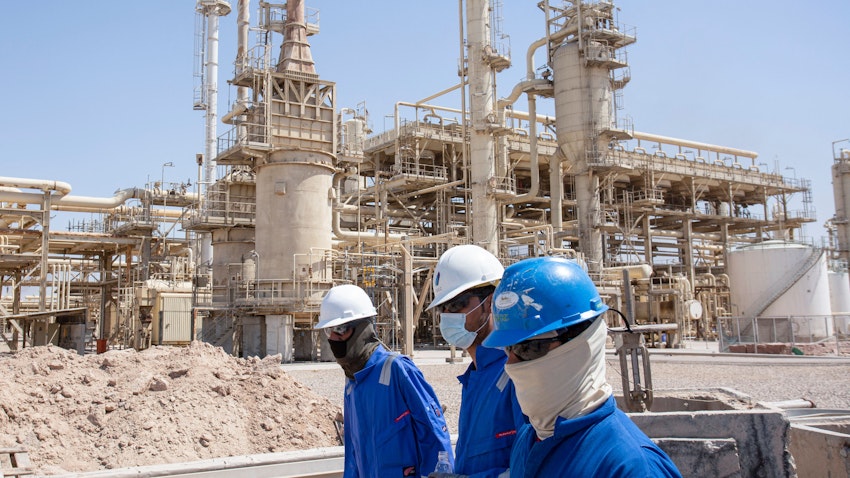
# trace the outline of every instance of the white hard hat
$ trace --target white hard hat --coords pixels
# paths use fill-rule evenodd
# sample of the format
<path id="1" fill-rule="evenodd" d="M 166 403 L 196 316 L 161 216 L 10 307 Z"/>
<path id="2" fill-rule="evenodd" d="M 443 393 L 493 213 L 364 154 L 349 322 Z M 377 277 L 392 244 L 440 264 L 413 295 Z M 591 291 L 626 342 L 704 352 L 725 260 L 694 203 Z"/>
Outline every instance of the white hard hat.
<path id="1" fill-rule="evenodd" d="M 370 298 L 362 288 L 351 284 L 346 284 L 332 287 L 323 298 L 320 309 L 319 322 L 314 328 L 319 329 L 332 327 L 363 318 L 376 316 L 377 312 Z"/>
<path id="2" fill-rule="evenodd" d="M 461 245 L 450 248 L 440 257 L 433 276 L 433 288 L 435 297 L 426 310 L 430 309 L 450 300 L 466 290 L 487 284 L 496 285 L 503 275 L 504 268 L 496 257 L 484 248 L 476 245 Z"/>

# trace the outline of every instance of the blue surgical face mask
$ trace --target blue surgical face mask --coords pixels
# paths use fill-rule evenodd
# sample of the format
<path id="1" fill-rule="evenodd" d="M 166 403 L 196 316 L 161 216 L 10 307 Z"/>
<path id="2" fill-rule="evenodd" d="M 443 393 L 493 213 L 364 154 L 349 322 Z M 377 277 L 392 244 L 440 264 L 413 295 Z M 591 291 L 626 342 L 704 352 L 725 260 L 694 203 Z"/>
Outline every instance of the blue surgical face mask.
<path id="1" fill-rule="evenodd" d="M 479 331 L 485 327 L 489 317 L 485 317 L 478 329 L 473 332 L 466 330 L 465 326 L 467 314 L 472 312 L 483 305 L 483 300 L 477 307 L 466 313 L 440 313 L 440 327 L 441 333 L 446 342 L 459 348 L 466 349 L 472 345 Z"/>
<path id="2" fill-rule="evenodd" d="M 466 313 L 440 313 L 440 328 L 443 338 L 450 344 L 463 349 L 468 348 L 475 340 L 477 333 L 465 330 Z"/>

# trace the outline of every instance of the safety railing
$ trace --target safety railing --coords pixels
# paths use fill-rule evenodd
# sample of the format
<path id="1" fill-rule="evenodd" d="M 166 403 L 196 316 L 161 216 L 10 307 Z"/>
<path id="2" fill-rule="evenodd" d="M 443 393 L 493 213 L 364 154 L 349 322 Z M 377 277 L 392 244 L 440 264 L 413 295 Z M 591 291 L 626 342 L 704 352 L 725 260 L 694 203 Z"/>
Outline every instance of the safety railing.
<path id="1" fill-rule="evenodd" d="M 256 216 L 256 203 L 252 201 L 226 201 L 210 200 L 203 209 L 194 209 L 190 212 L 189 221 L 194 224 L 201 223 L 230 224 L 253 224 Z"/>
<path id="2" fill-rule="evenodd" d="M 644 202 L 663 203 L 663 190 L 659 189 L 645 189 L 647 190 L 629 191 L 624 192 L 624 198 L 627 202 L 635 204 Z"/>
<path id="3" fill-rule="evenodd" d="M 447 169 L 443 166 L 418 162 L 403 162 L 394 166 L 392 170 L 396 173 L 414 177 L 433 179 L 446 179 L 447 175 Z"/>

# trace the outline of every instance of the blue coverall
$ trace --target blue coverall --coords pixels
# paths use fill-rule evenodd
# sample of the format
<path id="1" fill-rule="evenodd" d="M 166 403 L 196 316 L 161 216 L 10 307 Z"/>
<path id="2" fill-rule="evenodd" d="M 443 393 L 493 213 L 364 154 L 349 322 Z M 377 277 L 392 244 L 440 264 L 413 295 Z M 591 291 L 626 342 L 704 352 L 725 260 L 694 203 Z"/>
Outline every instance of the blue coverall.
<path id="1" fill-rule="evenodd" d="M 671 477 L 681 478 L 681 474 L 667 455 L 659 448 L 620 410 L 616 407 L 614 398 L 610 397 L 601 407 L 587 415 L 573 419 L 558 418 L 553 436 L 541 441 L 531 425 L 524 426 L 520 432 L 511 456 L 511 478 L 556 477 L 644 477 L 648 478 Z"/>
<path id="2" fill-rule="evenodd" d="M 344 435 L 345 457 L 344 477 L 382 478 L 386 477 L 425 476 L 435 469 L 439 451 L 448 451 L 450 459 L 453 463 L 450 438 L 440 404 L 432 388 L 409 357 L 389 352 L 383 345 L 379 345 L 370 357 L 363 369 L 355 373 L 353 380 L 346 378 L 344 405 Z"/>
<path id="3" fill-rule="evenodd" d="M 455 472 L 476 478 L 495 477 L 509 467 L 511 447 L 521 426 L 528 423 L 517 401 L 513 383 L 504 371 L 504 365 L 508 357 L 502 350 L 478 346 L 476 350 L 475 362 L 458 379 L 462 385 L 462 398 L 459 419 L 459 433 L 456 445 Z"/>

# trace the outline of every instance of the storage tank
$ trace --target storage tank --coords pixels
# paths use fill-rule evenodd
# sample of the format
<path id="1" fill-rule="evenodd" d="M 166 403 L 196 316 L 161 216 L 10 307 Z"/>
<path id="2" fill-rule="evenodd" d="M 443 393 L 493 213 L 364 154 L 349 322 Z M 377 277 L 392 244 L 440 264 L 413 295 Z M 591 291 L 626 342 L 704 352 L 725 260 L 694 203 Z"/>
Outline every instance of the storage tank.
<path id="1" fill-rule="evenodd" d="M 319 152 L 299 151 L 281 151 L 273 155 L 281 159 L 261 166 L 257 178 L 256 249 L 260 256 L 258 271 L 260 279 L 281 279 L 288 281 L 284 287 L 291 290 L 287 297 L 298 298 L 297 287 L 292 281 L 299 280 L 330 282 L 330 264 L 324 261 L 323 251 L 332 250 L 332 208 L 330 194 L 334 169 L 330 165 L 330 156 Z M 315 290 L 316 298 L 320 300 L 324 290 Z"/>
<path id="2" fill-rule="evenodd" d="M 366 132 L 368 128 L 364 119 L 360 117 L 355 117 L 344 122 L 344 140 L 343 149 L 349 154 L 355 154 L 362 155 L 367 134 Z"/>
<path id="3" fill-rule="evenodd" d="M 836 333 L 847 335 L 850 331 L 850 273 L 846 270 L 842 271 L 829 271 L 828 275 L 831 304 Z"/>
<path id="4" fill-rule="evenodd" d="M 798 336 L 822 338 L 832 335 L 831 321 L 825 320 L 831 313 L 831 307 L 826 258 L 822 250 L 803 244 L 772 240 L 732 249 L 728 255 L 728 273 L 730 282 L 732 315 L 746 317 L 791 317 L 794 322 L 794 333 Z"/>

